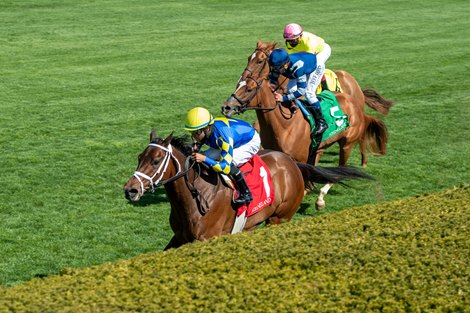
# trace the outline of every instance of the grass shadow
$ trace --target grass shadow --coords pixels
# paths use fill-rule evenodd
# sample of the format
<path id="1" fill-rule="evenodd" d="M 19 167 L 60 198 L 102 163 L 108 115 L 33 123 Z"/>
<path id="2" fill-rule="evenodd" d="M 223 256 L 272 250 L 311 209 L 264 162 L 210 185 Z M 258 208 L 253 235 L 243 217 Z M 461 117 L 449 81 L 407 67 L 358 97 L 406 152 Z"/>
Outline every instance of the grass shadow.
<path id="1" fill-rule="evenodd" d="M 165 190 L 162 188 L 155 189 L 154 193 L 149 192 L 144 194 L 140 199 L 139 201 L 135 202 L 133 202 L 129 201 L 128 204 L 131 205 L 138 207 L 145 207 L 151 205 L 158 204 L 164 202 L 168 202 L 168 201 Z"/>
<path id="2" fill-rule="evenodd" d="M 302 202 L 299 208 L 296 213 L 304 216 L 308 216 L 312 215 L 312 214 L 306 211 L 310 208 L 314 208 L 314 205 L 309 204 L 304 202 L 303 204 Z"/>

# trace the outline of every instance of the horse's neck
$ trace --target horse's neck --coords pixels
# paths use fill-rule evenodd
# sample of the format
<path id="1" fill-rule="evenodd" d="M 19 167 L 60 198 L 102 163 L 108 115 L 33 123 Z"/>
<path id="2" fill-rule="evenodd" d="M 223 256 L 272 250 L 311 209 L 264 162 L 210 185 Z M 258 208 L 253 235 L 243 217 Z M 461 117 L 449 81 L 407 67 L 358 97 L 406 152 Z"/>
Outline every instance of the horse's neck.
<path id="1" fill-rule="evenodd" d="M 257 110 L 257 116 L 260 126 L 261 133 L 260 134 L 263 147 L 274 150 L 278 150 L 290 154 L 295 154 L 296 158 L 299 145 L 303 144 L 308 146 L 310 138 L 309 124 L 305 120 L 300 109 L 294 114 L 286 107 L 277 105 L 272 92 L 266 81 L 260 92 L 260 99 L 258 99 L 261 106 L 267 109 L 275 107 L 272 111 Z"/>
<path id="2" fill-rule="evenodd" d="M 302 115 L 300 111 L 293 115 L 288 108 L 277 105 L 274 97 L 269 85 L 268 81 L 264 81 L 259 93 L 260 97 L 256 100 L 259 106 L 267 110 L 257 110 L 257 117 L 260 123 L 260 125 L 265 127 L 265 129 L 261 128 L 261 129 L 266 130 L 273 134 L 278 134 L 285 133 L 286 130 L 295 126 L 295 123 L 301 123 Z M 280 89 L 278 92 L 282 92 Z"/>
<path id="3" fill-rule="evenodd" d="M 182 177 L 164 185 L 170 202 L 177 202 L 181 204 L 181 209 L 189 208 L 189 205 L 192 204 L 193 200 L 191 192 L 185 180 L 187 177 Z M 186 170 L 183 168 L 186 160 L 186 157 L 181 152 L 176 149 L 173 149 L 175 158 L 181 166 L 181 171 Z M 171 177 L 173 177 L 178 174 L 179 174 L 175 164 L 177 162 L 173 162 L 173 166 L 171 168 Z M 186 175 L 186 176 L 191 175 L 193 169 L 190 169 Z"/>
<path id="4" fill-rule="evenodd" d="M 219 188 L 224 188 L 219 178 L 216 173 L 212 172 L 206 177 L 202 177 L 198 166 L 189 170 L 186 176 L 165 185 L 167 195 L 171 204 L 172 218 L 176 218 L 173 222 L 195 234 L 199 232 L 200 220 L 204 217 L 200 212 L 209 210 L 212 206 L 212 201 Z M 180 155 L 177 157 L 182 165 L 184 163 L 184 156 Z"/>

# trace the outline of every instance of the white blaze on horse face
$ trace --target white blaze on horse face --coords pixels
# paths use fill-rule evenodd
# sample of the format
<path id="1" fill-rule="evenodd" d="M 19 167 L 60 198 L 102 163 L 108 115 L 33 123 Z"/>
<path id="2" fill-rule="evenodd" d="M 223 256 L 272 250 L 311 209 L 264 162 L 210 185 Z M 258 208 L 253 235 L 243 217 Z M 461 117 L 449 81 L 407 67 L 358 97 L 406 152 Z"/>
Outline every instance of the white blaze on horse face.
<path id="1" fill-rule="evenodd" d="M 256 51 L 252 54 L 251 59 L 252 61 L 255 57 L 256 59 Z"/>
<path id="2" fill-rule="evenodd" d="M 236 88 L 235 93 L 241 88 L 246 85 L 246 81 L 243 81 L 239 82 L 237 89 Z"/>

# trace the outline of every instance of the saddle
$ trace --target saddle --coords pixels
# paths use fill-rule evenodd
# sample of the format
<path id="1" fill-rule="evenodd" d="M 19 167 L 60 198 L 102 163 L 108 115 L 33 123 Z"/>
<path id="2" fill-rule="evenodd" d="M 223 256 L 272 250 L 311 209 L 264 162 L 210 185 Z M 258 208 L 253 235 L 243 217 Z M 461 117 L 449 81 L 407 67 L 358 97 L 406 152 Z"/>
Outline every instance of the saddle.
<path id="1" fill-rule="evenodd" d="M 337 92 L 342 92 L 342 89 L 336 73 L 331 70 L 327 69 L 325 69 L 321 82 L 317 88 L 316 93 L 316 94 L 320 94 L 322 91 L 327 90 Z"/>

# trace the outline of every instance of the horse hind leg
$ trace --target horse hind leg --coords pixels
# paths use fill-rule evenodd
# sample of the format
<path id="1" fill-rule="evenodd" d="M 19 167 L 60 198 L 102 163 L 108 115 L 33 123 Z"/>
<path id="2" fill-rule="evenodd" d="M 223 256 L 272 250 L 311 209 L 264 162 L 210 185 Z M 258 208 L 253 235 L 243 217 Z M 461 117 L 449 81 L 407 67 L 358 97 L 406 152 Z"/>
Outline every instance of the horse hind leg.
<path id="1" fill-rule="evenodd" d="M 324 148 L 319 148 L 316 152 L 315 156 L 314 165 L 315 166 L 317 166 L 318 165 L 323 154 L 325 150 Z"/>
<path id="2" fill-rule="evenodd" d="M 340 143 L 339 164 L 339 166 L 346 166 L 353 148 L 354 144 L 348 143 Z M 361 152 L 362 154 L 362 149 Z"/>
<path id="3" fill-rule="evenodd" d="M 316 201 L 315 205 L 317 210 L 321 210 L 321 209 L 325 208 L 325 202 L 324 198 L 327 194 L 330 189 L 333 185 L 333 183 L 329 183 L 325 185 L 320 189 L 320 193 Z"/>
<path id="4" fill-rule="evenodd" d="M 290 221 L 293 217 L 298 208 L 299 207 L 303 197 L 303 190 L 300 195 L 300 200 L 296 200 L 294 196 L 290 198 L 286 201 L 284 201 L 280 204 L 266 221 L 266 225 L 275 225 Z"/>
<path id="5" fill-rule="evenodd" d="M 353 145 L 351 144 L 346 143 L 344 139 L 339 142 L 340 148 L 340 156 L 339 165 L 342 166 L 346 166 L 348 160 L 353 147 Z M 333 183 L 328 183 L 320 189 L 320 193 L 316 201 L 315 205 L 317 210 L 320 210 L 325 208 L 326 204 L 324 198 L 328 193 L 331 188 L 333 187 Z"/>
<path id="6" fill-rule="evenodd" d="M 367 149 L 367 145 L 365 141 L 363 140 L 361 140 L 360 144 L 359 144 L 361 156 L 361 166 L 364 168 L 366 168 L 368 164 L 368 161 L 366 153 Z"/>

